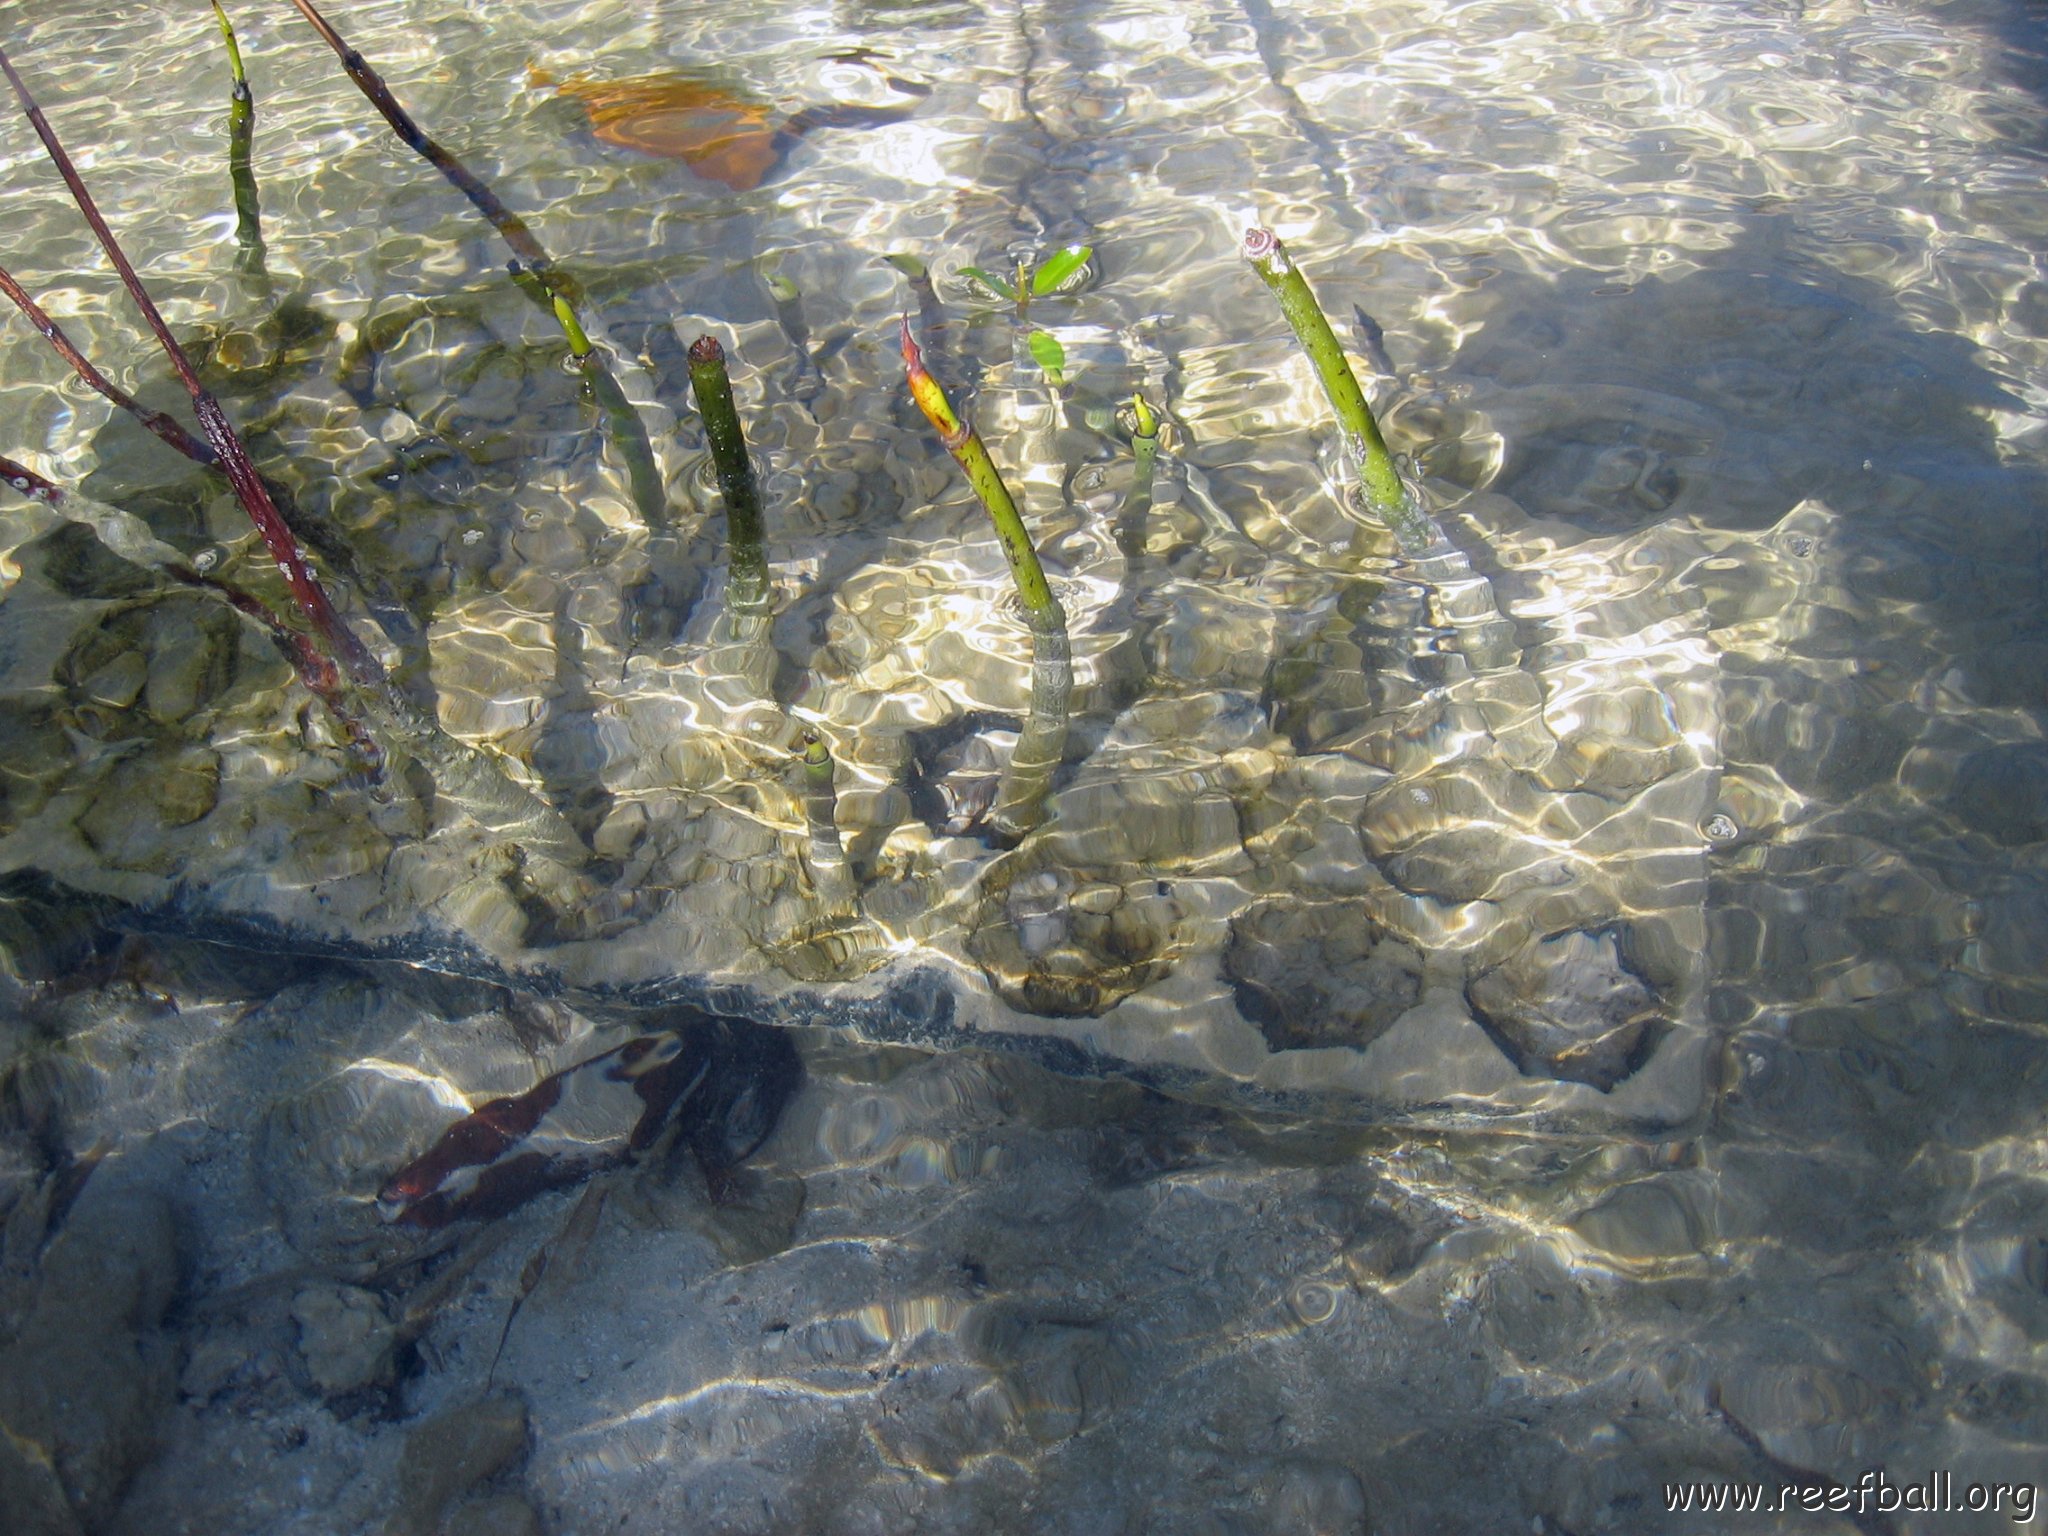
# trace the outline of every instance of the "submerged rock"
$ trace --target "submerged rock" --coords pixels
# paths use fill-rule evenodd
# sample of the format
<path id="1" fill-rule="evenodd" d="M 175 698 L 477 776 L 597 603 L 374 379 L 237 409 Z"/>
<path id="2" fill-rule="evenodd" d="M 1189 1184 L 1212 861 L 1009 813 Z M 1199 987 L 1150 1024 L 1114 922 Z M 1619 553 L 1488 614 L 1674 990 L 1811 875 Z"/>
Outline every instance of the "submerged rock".
<path id="1" fill-rule="evenodd" d="M 529 1431 L 525 1404 L 512 1394 L 499 1394 L 481 1402 L 460 1404 L 417 1426 L 408 1436 L 399 1464 L 399 1504 L 387 1529 L 388 1536 L 428 1536 L 440 1527 L 444 1512 L 453 1500 L 490 1478 L 524 1452 Z"/>
<path id="2" fill-rule="evenodd" d="M 34 1299 L 23 1315 L 0 1319 L 11 1341 L 0 1353 L 0 1523 L 10 1532 L 61 1535 L 104 1527 L 133 1474 L 156 1451 L 159 1423 L 174 1401 L 175 1373 L 170 1347 L 158 1331 L 173 1294 L 180 1268 L 172 1209 L 161 1196 L 142 1189 L 109 1187 L 104 1173 L 86 1191 L 42 1256 Z M 10 1224 L 9 1246 L 36 1236 Z M 9 1266 L 24 1262 L 26 1255 L 4 1254 Z"/>
<path id="3" fill-rule="evenodd" d="M 911 799 L 913 812 L 935 829 L 949 835 L 973 835 L 994 804 L 1004 767 L 1014 753 L 1018 736 L 1015 730 L 989 724 L 994 717 L 976 715 L 963 722 L 974 727 L 961 735 L 952 730 L 937 734 L 913 764 Z"/>
<path id="4" fill-rule="evenodd" d="M 1353 904 L 1275 900 L 1251 908 L 1233 921 L 1223 969 L 1233 983 L 1238 1007 L 1276 1050 L 1337 1046 L 1362 1047 L 1374 1039 L 1420 998 L 1423 961 L 1420 951 L 1392 937 Z"/>
<path id="5" fill-rule="evenodd" d="M 310 1381 L 327 1397 L 342 1397 L 359 1391 L 390 1386 L 396 1379 L 397 1331 L 378 1296 L 355 1286 L 328 1285 L 305 1288 L 294 1299 L 292 1311 L 300 1330 L 300 1350 Z"/>
<path id="6" fill-rule="evenodd" d="M 448 1536 L 540 1536 L 541 1528 L 538 1516 L 526 1502 L 514 1495 L 502 1494 L 463 1503 L 447 1520 L 442 1528 Z"/>
<path id="7" fill-rule="evenodd" d="M 1367 1497 L 1358 1475 L 1349 1467 L 1335 1462 L 1296 1458 L 1277 1462 L 1260 1478 L 1256 1493 L 1274 1532 L 1304 1533 L 1308 1536 L 1364 1536 L 1368 1529 Z"/>
<path id="8" fill-rule="evenodd" d="M 1614 934 L 1575 931 L 1531 944 L 1467 984 L 1466 996 L 1475 1016 L 1526 1075 L 1565 1078 L 1607 1091 L 1635 1070 L 1653 1041 L 1661 1017 L 1658 996 L 1622 959 Z"/>
<path id="9" fill-rule="evenodd" d="M 1025 855 L 1007 859 L 990 871 L 985 884 L 978 920 L 965 945 L 1006 1001 L 1024 1011 L 1058 1017 L 1101 1015 L 1136 991 L 1168 975 L 1178 952 L 1178 928 L 1184 913 L 1164 882 L 1109 871 L 1040 866 Z"/>

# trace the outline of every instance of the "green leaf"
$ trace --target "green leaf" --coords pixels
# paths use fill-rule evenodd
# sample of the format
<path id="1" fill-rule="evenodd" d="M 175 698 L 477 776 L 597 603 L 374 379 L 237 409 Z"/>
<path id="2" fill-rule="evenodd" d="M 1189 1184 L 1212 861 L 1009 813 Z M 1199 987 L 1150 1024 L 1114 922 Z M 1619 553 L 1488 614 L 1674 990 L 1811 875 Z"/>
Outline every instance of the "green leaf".
<path id="1" fill-rule="evenodd" d="M 1011 282 L 985 269 L 977 267 L 964 267 L 959 269 L 961 274 L 974 280 L 992 292 L 1012 302 L 1018 299 L 1018 292 Z"/>
<path id="2" fill-rule="evenodd" d="M 1030 353 L 1055 384 L 1063 382 L 1062 375 L 1066 365 L 1066 358 L 1063 346 L 1056 336 L 1044 330 L 1035 329 L 1029 334 L 1028 343 Z"/>
<path id="3" fill-rule="evenodd" d="M 1066 247 L 1039 266 L 1031 278 L 1031 290 L 1034 295 L 1043 295 L 1055 292 L 1084 268 L 1092 257 L 1092 247 L 1084 244 L 1074 244 Z"/>

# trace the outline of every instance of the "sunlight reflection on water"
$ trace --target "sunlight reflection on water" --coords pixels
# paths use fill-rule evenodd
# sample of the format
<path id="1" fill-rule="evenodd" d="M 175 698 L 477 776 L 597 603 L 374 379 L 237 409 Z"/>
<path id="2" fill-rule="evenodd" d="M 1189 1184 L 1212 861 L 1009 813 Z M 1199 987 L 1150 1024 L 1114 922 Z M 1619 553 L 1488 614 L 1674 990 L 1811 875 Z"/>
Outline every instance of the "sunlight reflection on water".
<path id="1" fill-rule="evenodd" d="M 151 288 L 270 474 L 337 533 L 315 556 L 419 706 L 478 759 L 421 754 L 369 794 L 262 637 L 34 503 L 0 507 L 0 891 L 4 1377 L 63 1375 L 52 1340 L 104 1335 L 127 1354 L 68 1367 L 115 1424 L 171 1424 L 166 1443 L 113 1427 L 39 1492 L 98 1529 L 371 1530 L 395 1498 L 431 1529 L 395 1447 L 496 1380 L 526 1395 L 531 1446 L 499 1484 L 564 1533 L 645 1511 L 719 1530 L 1041 1529 L 1654 1529 L 1661 1480 L 2025 1475 L 2048 1444 L 2042 1019 L 2043 413 L 2048 410 L 2042 45 L 2025 7 L 1545 0 L 812 6 L 381 0 L 332 18 L 573 273 L 653 450 L 659 519 L 485 226 L 387 133 L 287 9 L 236 16 L 255 86 L 267 277 L 235 272 L 218 36 L 196 8 L 141 46 L 123 9 L 79 4 L 6 36 Z M 805 1025 L 810 1075 L 758 1163 L 712 1180 L 665 1156 L 618 1174 L 608 1206 L 562 1194 L 455 1238 L 463 1293 L 375 1225 L 367 1196 L 464 1106 L 523 1091 L 633 1027 L 628 1007 L 682 997 Z M 957 834 L 931 807 L 989 790 L 1032 696 L 1028 633 L 985 518 L 903 395 L 894 326 L 905 311 L 1016 489 L 1074 633 L 1074 717 L 1044 825 L 1009 851 Z M 0 449 L 266 594 L 276 585 L 230 501 L 75 383 L 19 323 L 0 352 Z M 1237 252 L 1248 219 L 1275 227 L 1310 277 L 1452 549 L 1407 561 L 1335 491 L 1340 446 L 1308 367 Z M 164 406 L 176 395 L 25 131 L 0 142 L 9 268 L 115 376 Z M 724 341 L 768 502 L 773 618 L 730 609 L 723 523 L 681 357 L 699 333 Z M 190 1209 L 182 1296 L 105 1318 L 57 1294 L 68 1252 L 104 1242 L 112 1271 L 161 1264 L 133 1210 Z M 1008 271 L 1077 240 L 1096 247 L 1092 280 L 1016 312 L 958 269 Z M 627 139 L 549 83 L 660 77 L 667 94 Z M 790 751 L 804 727 L 836 760 L 837 864 Z M 1149 488 L 1116 413 L 1138 389 L 1169 419 Z M 10 1444 L 56 1443 L 34 1393 L 0 1402 Z M 594 856 L 545 852 L 517 807 L 543 803 Z M 344 1289 L 326 1311 L 264 1299 L 302 1271 Z M 702 144 L 737 127 L 745 167 L 714 179 Z M 227 1503 L 207 1467 L 278 1463 Z M 935 312 L 884 258 L 908 252 L 937 279 Z M 1033 326 L 1063 342 L 1065 386 L 1033 358 Z M 68 1218 L 66 1156 L 96 1169 Z"/>

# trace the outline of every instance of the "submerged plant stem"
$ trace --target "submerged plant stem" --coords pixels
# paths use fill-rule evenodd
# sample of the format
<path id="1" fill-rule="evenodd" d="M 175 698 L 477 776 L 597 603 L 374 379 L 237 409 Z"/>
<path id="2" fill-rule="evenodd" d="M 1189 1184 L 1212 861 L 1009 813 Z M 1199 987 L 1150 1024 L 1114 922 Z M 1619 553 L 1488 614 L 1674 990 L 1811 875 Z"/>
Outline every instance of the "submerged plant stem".
<path id="1" fill-rule="evenodd" d="M 292 667 L 301 684 L 324 705 L 342 737 L 353 770 L 373 779 L 382 771 L 383 755 L 333 660 L 308 635 L 284 622 L 263 600 L 239 586 L 191 567 L 181 552 L 157 538 L 142 519 L 127 511 L 73 493 L 10 459 L 0 458 L 0 480 L 22 495 L 52 509 L 67 520 L 92 531 L 107 550 L 138 568 L 155 570 L 181 585 L 215 594 L 262 628 Z"/>
<path id="2" fill-rule="evenodd" d="M 253 101 L 245 83 L 237 82 L 231 99 L 230 114 L 230 173 L 237 216 L 238 269 L 254 277 L 264 277 L 267 249 L 261 230 L 259 200 L 252 167 Z"/>
<path id="3" fill-rule="evenodd" d="M 592 343 L 583 329 L 573 307 L 558 291 L 550 294 L 551 308 L 570 345 L 572 353 L 579 362 L 586 362 L 593 350 Z"/>
<path id="4" fill-rule="evenodd" d="M 835 765 L 829 747 L 817 732 L 806 728 L 801 737 L 805 812 L 811 863 L 819 894 L 831 905 L 841 905 L 852 900 L 853 887 L 836 821 Z"/>
<path id="5" fill-rule="evenodd" d="M 434 775 L 437 789 L 484 826 L 572 870 L 589 856 L 562 814 L 511 778 L 494 759 L 450 737 L 394 689 L 379 660 L 346 625 L 319 582 L 216 398 L 206 389 L 105 222 L 69 156 L 2 47 L 0 67 L 64 182 L 189 394 L 202 430 L 325 654 L 316 657 L 307 643 L 296 646 L 299 655 L 317 662 L 338 685 L 349 684 L 368 729 L 352 734 L 366 750 L 379 740 L 413 751 Z"/>
<path id="6" fill-rule="evenodd" d="M 587 376 L 614 443 L 626 462 L 636 506 L 650 526 L 666 518 L 667 502 L 654 445 L 637 408 L 632 405 L 589 335 L 576 307 L 583 297 L 579 285 L 556 264 L 528 226 L 452 154 L 420 128 L 361 54 L 347 43 L 309 0 L 292 0 L 295 6 L 335 53 L 351 79 L 402 141 L 437 169 L 494 226 L 515 255 L 510 264 L 512 279 L 556 321 Z"/>
<path id="7" fill-rule="evenodd" d="M 558 305 L 569 308 L 569 319 L 560 321 L 579 357 L 590 348 L 575 320 L 574 305 L 580 296 L 573 281 L 558 268 L 525 222 L 505 205 L 485 183 L 417 125 L 362 54 L 349 45 L 308 0 L 292 0 L 296 8 L 336 54 L 346 73 L 404 143 L 434 166 L 494 226 L 522 264 L 532 272 Z"/>
<path id="8" fill-rule="evenodd" d="M 1018 840 L 1042 819 L 1044 795 L 1065 751 L 1072 686 L 1071 644 L 1064 610 L 1053 595 L 1022 519 L 997 469 L 973 427 L 958 417 L 939 382 L 927 371 L 906 317 L 901 323 L 901 343 L 911 395 L 967 477 L 993 523 L 1029 621 L 1033 642 L 1033 673 L 1029 715 L 998 789 L 988 824 L 1007 840 Z"/>
<path id="9" fill-rule="evenodd" d="M 1440 538 L 1428 517 L 1412 502 L 1343 350 L 1307 283 L 1277 236 L 1260 226 L 1245 232 L 1243 255 L 1273 293 L 1302 346 L 1336 414 L 1357 473 L 1366 508 L 1388 526 L 1405 553 L 1417 553 L 1435 546 Z"/>
<path id="10" fill-rule="evenodd" d="M 1128 560 L 1142 553 L 1145 543 L 1145 523 L 1152 507 L 1154 474 L 1159 443 L 1157 418 L 1141 392 L 1132 396 L 1133 427 L 1131 438 L 1133 461 L 1132 481 L 1119 518 L 1118 532 L 1119 546 Z"/>
<path id="11" fill-rule="evenodd" d="M 201 428 L 289 587 L 298 608 L 349 676 L 358 683 L 385 686 L 382 665 L 345 625 L 298 548 L 295 537 L 274 504 L 245 449 L 216 400 L 204 386 L 103 219 L 72 162 L 4 50 L 0 48 L 0 66 L 61 177 L 191 397 Z"/>
<path id="12" fill-rule="evenodd" d="M 732 599 L 735 609 L 759 611 L 767 606 L 769 581 L 764 545 L 764 522 L 755 478 L 732 392 L 725 355 L 719 341 L 708 335 L 698 338 L 688 350 L 691 387 L 704 425 L 728 520 Z"/>
<path id="13" fill-rule="evenodd" d="M 957 417 L 941 385 L 926 369 L 906 317 L 901 322 L 901 343 L 911 395 L 962 469 L 992 521 L 1010 567 L 1019 596 L 1031 620 L 1034 633 L 1066 632 L 1065 615 L 1047 582 L 1027 529 L 1003 480 L 974 428 Z"/>
<path id="14" fill-rule="evenodd" d="M 258 196 L 252 168 L 253 101 L 235 31 L 219 0 L 213 0 L 213 8 L 230 60 L 232 82 L 229 122 L 229 165 L 237 215 L 238 269 L 253 276 L 264 277 L 265 244 L 261 232 Z"/>
<path id="15" fill-rule="evenodd" d="M 625 463 L 634 504 L 649 528 L 666 522 L 668 513 L 666 492 L 644 421 L 604 362 L 601 353 L 593 349 L 579 361 L 593 399 L 602 414 L 609 439 Z"/>
<path id="16" fill-rule="evenodd" d="M 0 457 L 0 479 L 24 496 L 54 507 L 62 504 L 66 494 L 63 489 L 36 472 L 8 458 Z"/>
<path id="17" fill-rule="evenodd" d="M 247 83 L 243 61 L 235 31 L 219 0 L 212 0 L 212 7 L 218 25 L 222 33 L 225 47 L 229 57 L 232 81 L 237 89 L 236 95 L 245 95 Z"/>
<path id="18" fill-rule="evenodd" d="M 1043 819 L 1045 798 L 1053 775 L 1064 757 L 1070 718 L 1072 682 L 1071 642 L 1063 627 L 1050 633 L 1034 630 L 1032 686 L 1027 716 L 987 817 L 988 826 L 1007 842 L 1017 842 Z"/>

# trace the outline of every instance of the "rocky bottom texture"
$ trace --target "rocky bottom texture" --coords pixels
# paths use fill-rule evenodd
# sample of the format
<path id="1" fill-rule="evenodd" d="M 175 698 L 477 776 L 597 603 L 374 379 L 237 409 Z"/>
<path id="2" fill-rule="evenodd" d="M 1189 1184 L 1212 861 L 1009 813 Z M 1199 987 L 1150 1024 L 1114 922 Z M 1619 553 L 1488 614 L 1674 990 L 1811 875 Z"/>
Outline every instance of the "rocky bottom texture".
<path id="1" fill-rule="evenodd" d="M 0 1501 L 27 1536 L 390 1536 L 403 1533 L 1416 1532 L 1447 1529 L 1590 1533 L 1694 1530 L 1698 1517 L 1664 1514 L 1663 1484 L 1922 1478 L 1931 1467 L 1986 1483 L 2039 1471 L 2048 1298 L 2034 1273 L 2044 1208 L 2020 1172 L 1967 1174 L 1987 1147 L 2033 1144 L 2039 1121 L 1997 1086 L 2048 1070 L 2038 1038 L 1981 1039 L 1939 1072 L 1904 1070 L 1925 1039 L 1835 1048 L 1760 1030 L 1736 1035 L 1734 1083 L 1703 1136 L 1666 1144 L 1250 1122 L 1112 1081 L 1063 1080 L 1012 1054 L 923 1054 L 795 1032 L 806 1072 L 759 1151 L 711 1174 L 682 1134 L 495 1216 L 419 1230 L 379 1220 L 377 1190 L 471 1104 L 521 1093 L 620 1036 L 563 1006 L 428 977 L 129 942 L 84 983 L 19 991 L 7 1011 L 0 1331 Z M 1922 1516 L 1857 1526 L 1802 1512 L 1717 1529 L 1934 1531 Z M 1564 971 L 1613 968 L 1612 949 L 1590 940 L 1554 957 Z M 2009 1529 L 2009 1521 L 1945 1517 L 1940 1531 Z"/>

